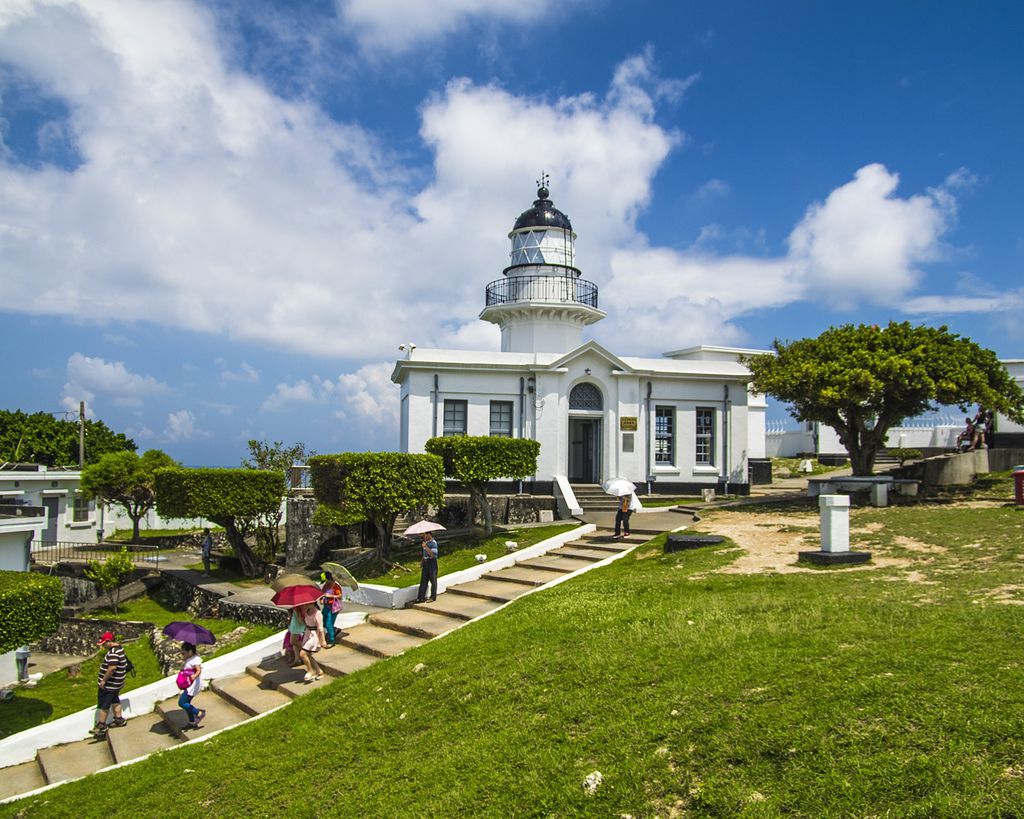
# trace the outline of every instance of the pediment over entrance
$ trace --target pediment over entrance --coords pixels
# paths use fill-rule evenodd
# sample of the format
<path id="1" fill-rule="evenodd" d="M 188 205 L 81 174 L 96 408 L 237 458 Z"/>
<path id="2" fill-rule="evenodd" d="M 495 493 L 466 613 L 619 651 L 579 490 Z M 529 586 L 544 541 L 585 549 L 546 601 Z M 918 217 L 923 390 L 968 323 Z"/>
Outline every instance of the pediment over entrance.
<path id="1" fill-rule="evenodd" d="M 552 362 L 549 366 L 553 369 L 569 366 L 573 362 L 585 356 L 595 355 L 606 361 L 612 369 L 624 372 L 634 372 L 633 368 L 627 364 L 620 358 L 607 350 L 595 341 L 591 341 L 578 347 Z"/>

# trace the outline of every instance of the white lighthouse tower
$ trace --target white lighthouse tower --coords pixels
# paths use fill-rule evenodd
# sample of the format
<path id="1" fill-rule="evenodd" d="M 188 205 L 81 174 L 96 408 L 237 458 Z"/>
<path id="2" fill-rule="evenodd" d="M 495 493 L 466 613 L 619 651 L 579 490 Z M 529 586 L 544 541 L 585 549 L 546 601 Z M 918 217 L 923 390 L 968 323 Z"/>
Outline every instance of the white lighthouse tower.
<path id="1" fill-rule="evenodd" d="M 581 272 L 574 264 L 574 233 L 568 216 L 557 209 L 549 198 L 547 176 L 543 174 L 533 206 L 518 217 L 509 236 L 511 243 L 510 264 L 503 272 L 503 278 L 487 284 L 486 305 L 480 315 L 481 319 L 497 324 L 501 329 L 501 352 L 565 353 L 582 345 L 582 328 L 601 320 L 607 314 L 598 309 L 598 285 L 581 278 Z"/>

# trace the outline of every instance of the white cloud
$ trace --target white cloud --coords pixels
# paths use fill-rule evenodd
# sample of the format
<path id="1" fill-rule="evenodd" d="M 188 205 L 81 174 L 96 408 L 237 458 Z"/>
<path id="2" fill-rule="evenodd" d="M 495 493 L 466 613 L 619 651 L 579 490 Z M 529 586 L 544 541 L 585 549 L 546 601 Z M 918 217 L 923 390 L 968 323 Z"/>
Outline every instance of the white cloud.
<path id="1" fill-rule="evenodd" d="M 713 199 L 724 198 L 730 193 L 730 187 L 727 182 L 717 178 L 712 178 L 700 186 L 694 194 L 693 198 L 698 201 L 708 201 Z"/>
<path id="2" fill-rule="evenodd" d="M 167 385 L 149 376 L 143 376 L 130 372 L 122 362 L 109 362 L 99 357 L 89 357 L 77 352 L 69 357 L 67 364 L 67 381 L 64 386 L 63 405 L 73 411 L 77 411 L 79 402 L 85 400 L 91 413 L 94 400 L 108 400 L 119 406 L 140 406 L 145 398 L 166 393 L 170 390 Z"/>
<path id="3" fill-rule="evenodd" d="M 850 307 L 861 301 L 884 305 L 894 305 L 915 287 L 921 277 L 920 264 L 939 258 L 942 252 L 940 241 L 955 213 L 955 200 L 949 189 L 937 188 L 925 194 L 902 199 L 894 195 L 900 177 L 878 163 L 859 168 L 853 180 L 831 192 L 824 202 L 812 204 L 789 237 L 789 257 L 805 269 L 807 290 L 826 302 L 841 307 Z"/>
<path id="4" fill-rule="evenodd" d="M 223 359 L 218 359 L 214 362 L 221 367 L 220 378 L 222 382 L 240 382 L 256 384 L 260 382 L 260 372 L 251 365 L 244 361 L 242 362 L 238 371 L 233 371 L 227 368 Z"/>
<path id="5" fill-rule="evenodd" d="M 293 384 L 281 383 L 277 384 L 272 394 L 265 399 L 261 407 L 262 411 L 269 412 L 278 411 L 290 405 L 322 403 L 330 389 L 330 384 L 314 376 L 312 381 L 301 379 Z"/>
<path id="6" fill-rule="evenodd" d="M 565 14 L 572 6 L 582 4 L 577 0 L 569 0 L 556 7 L 545 0 L 436 0 L 428 3 L 421 0 L 337 0 L 343 21 L 354 30 L 363 47 L 368 51 L 379 49 L 392 52 L 401 51 L 423 41 L 440 37 L 452 33 L 471 21 L 482 20 L 522 24 L 540 20 L 550 21 L 553 14 Z"/>
<path id="7" fill-rule="evenodd" d="M 518 210 L 528 207 L 540 166 L 556 169 L 551 189 L 558 205 L 586 228 L 578 259 L 595 281 L 607 277 L 612 249 L 635 240 L 634 219 L 650 198 L 653 175 L 682 136 L 654 122 L 655 101 L 680 93 L 681 84 L 658 78 L 649 53 L 625 61 L 606 94 L 545 99 L 516 96 L 499 87 L 457 79 L 423 105 L 421 135 L 436 157 L 430 184 L 412 188 L 408 172 L 379 150 L 380 140 L 356 126 L 333 122 L 310 101 L 281 99 L 223 55 L 211 14 L 190 3 L 97 0 L 61 6 L 21 5 L 0 17 L 0 53 L 21 73 L 66 102 L 81 162 L 74 170 L 0 163 L 0 228 L 5 232 L 0 254 L 10 303 L 29 313 L 103 320 L 127 318 L 238 338 L 309 354 L 380 360 L 409 338 L 426 347 L 454 338 L 488 338 L 496 345 L 496 333 L 475 328 L 487 275 L 498 279 L 509 248 L 505 237 Z M 224 372 L 253 381 L 254 373 L 244 368 Z"/>
<path id="8" fill-rule="evenodd" d="M 1024 289 L 995 295 L 981 295 L 977 296 L 957 295 L 950 296 L 936 295 L 922 296 L 909 299 L 903 306 L 903 311 L 911 315 L 940 315 L 962 313 L 1003 313 L 1021 310 L 1024 306 Z"/>
<path id="9" fill-rule="evenodd" d="M 334 408 L 333 417 L 343 420 L 349 425 L 364 431 L 374 440 L 385 440 L 391 449 L 397 442 L 398 418 L 398 387 L 390 379 L 393 362 L 379 362 L 364 365 L 354 372 L 341 374 L 334 380 L 323 379 L 316 375 L 290 383 L 280 383 L 263 403 L 262 410 L 266 412 L 280 411 L 294 405 L 324 405 Z M 350 440 L 360 437 L 349 435 Z"/>
<path id="10" fill-rule="evenodd" d="M 178 443 L 195 439 L 209 437 L 210 433 L 201 429 L 197 425 L 195 416 L 189 410 L 184 409 L 169 413 L 163 439 L 169 443 Z"/>

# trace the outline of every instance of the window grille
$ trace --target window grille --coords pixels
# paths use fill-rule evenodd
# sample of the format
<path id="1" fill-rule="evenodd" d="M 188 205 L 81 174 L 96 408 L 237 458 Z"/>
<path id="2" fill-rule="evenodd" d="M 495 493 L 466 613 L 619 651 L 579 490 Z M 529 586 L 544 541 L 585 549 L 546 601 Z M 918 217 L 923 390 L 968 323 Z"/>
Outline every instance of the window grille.
<path id="1" fill-rule="evenodd" d="M 570 393 L 569 402 L 569 410 L 595 410 L 599 411 L 603 409 L 603 402 L 600 390 L 594 385 L 590 383 L 581 383 L 574 387 Z"/>
<path id="2" fill-rule="evenodd" d="M 512 437 L 513 421 L 513 403 L 510 401 L 490 401 L 490 436 L 495 437 Z"/>
<path id="3" fill-rule="evenodd" d="M 698 408 L 696 410 L 696 430 L 695 453 L 695 462 L 700 465 L 714 465 L 714 440 L 715 412 L 714 408 Z"/>
<path id="4" fill-rule="evenodd" d="M 670 406 L 656 406 L 655 411 L 655 463 L 670 465 L 675 463 L 674 446 L 675 408 Z"/>
<path id="5" fill-rule="evenodd" d="M 463 400 L 444 400 L 443 437 L 464 436 L 467 434 L 467 401 Z"/>

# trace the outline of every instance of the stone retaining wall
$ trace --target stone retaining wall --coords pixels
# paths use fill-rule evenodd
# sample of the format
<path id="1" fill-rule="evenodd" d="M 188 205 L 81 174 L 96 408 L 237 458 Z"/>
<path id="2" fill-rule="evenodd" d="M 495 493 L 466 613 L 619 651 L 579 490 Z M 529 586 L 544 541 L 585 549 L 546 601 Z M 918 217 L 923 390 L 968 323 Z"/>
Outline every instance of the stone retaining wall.
<path id="1" fill-rule="evenodd" d="M 225 597 L 192 584 L 171 572 L 163 572 L 165 593 L 174 607 L 187 610 L 195 617 L 225 618 L 248 623 L 286 628 L 290 614 L 289 610 L 232 601 L 230 596 Z"/>
<path id="2" fill-rule="evenodd" d="M 156 628 L 152 623 L 129 621 L 65 618 L 56 632 L 43 638 L 33 645 L 34 649 L 50 653 L 69 655 L 90 655 L 98 651 L 97 642 L 103 633 L 110 631 L 119 637 L 121 642 L 132 642 Z"/>

